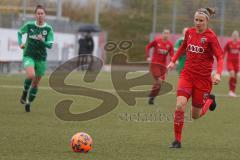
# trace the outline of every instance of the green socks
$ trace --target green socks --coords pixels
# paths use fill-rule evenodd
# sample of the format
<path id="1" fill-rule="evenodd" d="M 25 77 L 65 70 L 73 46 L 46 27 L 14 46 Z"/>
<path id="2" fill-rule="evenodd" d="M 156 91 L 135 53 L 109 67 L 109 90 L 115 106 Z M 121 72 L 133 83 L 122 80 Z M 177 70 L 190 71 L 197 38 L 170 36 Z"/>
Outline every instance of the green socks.
<path id="1" fill-rule="evenodd" d="M 27 96 L 28 91 L 29 91 L 29 92 L 28 101 L 29 103 L 33 102 L 35 98 L 38 91 L 38 88 L 36 87 L 32 87 L 31 86 L 32 82 L 32 80 L 30 79 L 25 79 L 24 84 L 24 92 L 26 92 L 26 96 L 24 97 L 28 97 Z M 31 89 L 30 88 L 30 87 L 32 88 Z M 30 91 L 29 90 L 29 89 L 31 90 Z"/>
<path id="2" fill-rule="evenodd" d="M 35 98 L 38 91 L 38 88 L 31 88 L 30 91 L 28 99 L 29 103 L 33 102 L 33 101 Z"/>
<path id="3" fill-rule="evenodd" d="M 31 85 L 32 81 L 31 79 L 25 79 L 24 84 L 24 90 L 27 91 L 28 91 Z"/>

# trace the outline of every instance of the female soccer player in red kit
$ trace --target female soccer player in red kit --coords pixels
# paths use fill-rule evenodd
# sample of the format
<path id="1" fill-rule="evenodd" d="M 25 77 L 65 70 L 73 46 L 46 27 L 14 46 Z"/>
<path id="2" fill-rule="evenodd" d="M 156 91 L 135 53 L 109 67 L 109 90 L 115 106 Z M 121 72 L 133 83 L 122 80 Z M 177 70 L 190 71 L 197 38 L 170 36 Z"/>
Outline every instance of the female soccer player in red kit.
<path id="1" fill-rule="evenodd" d="M 232 40 L 228 41 L 224 48 L 224 52 L 226 56 L 227 53 L 227 68 L 229 72 L 230 76 L 229 83 L 229 96 L 236 97 L 235 89 L 236 89 L 237 78 L 237 74 L 239 70 L 239 60 L 240 48 L 239 33 L 238 31 L 234 31 L 232 34 Z"/>
<path id="2" fill-rule="evenodd" d="M 186 51 L 186 60 L 185 65 L 180 75 L 177 92 L 177 98 L 176 109 L 174 115 L 174 127 L 175 139 L 169 148 L 181 148 L 181 143 L 182 131 L 184 123 L 184 112 L 185 112 L 187 103 L 190 97 L 192 97 L 192 118 L 197 119 L 203 116 L 209 108 L 212 112 L 216 107 L 215 96 L 210 94 L 212 88 L 212 84 L 218 84 L 221 80 L 221 75 L 223 63 L 223 52 L 218 42 L 217 37 L 213 31 L 208 27 L 208 23 L 211 16 L 215 14 L 215 10 L 210 8 L 202 8 L 197 10 L 194 17 L 194 21 L 195 27 L 188 29 L 185 35 L 185 38 L 181 46 L 178 50 L 176 54 L 172 59 L 168 66 L 169 70 L 173 68 L 177 59 Z M 212 68 L 214 60 L 214 55 L 217 60 L 217 71 L 213 78 L 211 78 Z"/>
<path id="3" fill-rule="evenodd" d="M 170 31 L 168 29 L 164 29 L 162 35 L 162 37 L 151 42 L 146 46 L 146 57 L 148 61 L 151 61 L 150 70 L 154 79 L 154 83 L 152 89 L 152 90 L 149 96 L 149 100 L 148 103 L 150 104 L 154 104 L 154 100 L 155 98 L 158 94 L 160 90 L 163 80 L 165 80 L 166 66 L 167 60 L 167 56 L 170 55 L 170 57 L 173 57 L 174 53 L 173 47 L 172 43 L 168 40 L 170 35 Z M 151 48 L 154 48 L 154 51 L 152 57 L 150 57 L 149 52 Z"/>

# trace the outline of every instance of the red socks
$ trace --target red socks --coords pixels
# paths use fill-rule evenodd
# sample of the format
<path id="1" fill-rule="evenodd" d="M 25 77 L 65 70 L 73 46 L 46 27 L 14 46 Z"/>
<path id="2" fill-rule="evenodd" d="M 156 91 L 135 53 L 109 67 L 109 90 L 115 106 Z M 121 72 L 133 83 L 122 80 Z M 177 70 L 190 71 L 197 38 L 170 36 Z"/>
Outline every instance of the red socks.
<path id="1" fill-rule="evenodd" d="M 182 131 L 184 124 L 184 112 L 182 111 L 177 110 L 175 111 L 174 120 L 174 124 L 175 140 L 178 140 L 176 141 L 181 142 L 182 135 Z"/>
<path id="2" fill-rule="evenodd" d="M 161 86 L 160 84 L 154 84 L 153 86 L 150 94 L 149 97 L 156 97 L 158 94 L 160 90 Z"/>
<path id="3" fill-rule="evenodd" d="M 230 77 L 229 84 L 229 90 L 235 92 L 237 79 L 234 77 Z"/>
<path id="4" fill-rule="evenodd" d="M 211 105 L 213 101 L 212 99 L 207 99 L 203 107 L 202 108 L 202 112 L 200 116 L 206 115 L 205 114 L 209 109 L 209 108 Z"/>
<path id="5" fill-rule="evenodd" d="M 182 111 L 176 110 L 174 116 L 174 126 L 175 140 L 178 140 L 176 141 L 181 142 L 182 135 L 182 131 L 184 124 L 184 112 Z M 213 101 L 213 100 L 209 98 L 210 99 L 207 99 L 203 107 L 202 108 L 202 112 L 200 116 L 202 116 L 206 114 Z"/>

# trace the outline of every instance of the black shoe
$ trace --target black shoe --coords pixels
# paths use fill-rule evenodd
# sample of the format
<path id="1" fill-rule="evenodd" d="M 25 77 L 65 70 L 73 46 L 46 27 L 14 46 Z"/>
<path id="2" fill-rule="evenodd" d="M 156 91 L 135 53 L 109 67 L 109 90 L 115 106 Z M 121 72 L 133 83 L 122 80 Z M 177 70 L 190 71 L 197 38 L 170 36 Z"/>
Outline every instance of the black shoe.
<path id="1" fill-rule="evenodd" d="M 210 96 L 209 94 L 209 98 L 213 100 L 213 101 L 210 107 L 209 108 L 210 111 L 214 111 L 216 107 L 216 105 L 217 105 L 215 100 L 215 96 L 211 94 Z"/>
<path id="2" fill-rule="evenodd" d="M 169 148 L 181 148 L 181 143 L 179 141 L 175 140 L 176 141 L 173 141 L 171 145 L 170 144 Z"/>
<path id="3" fill-rule="evenodd" d="M 149 104 L 150 105 L 154 105 L 154 97 L 149 97 L 148 105 Z"/>
<path id="4" fill-rule="evenodd" d="M 20 99 L 20 103 L 22 104 L 26 104 L 27 97 L 28 93 L 28 91 L 23 91 L 22 95 Z"/>
<path id="5" fill-rule="evenodd" d="M 30 112 L 30 104 L 28 102 L 25 106 L 25 110 L 26 112 Z"/>

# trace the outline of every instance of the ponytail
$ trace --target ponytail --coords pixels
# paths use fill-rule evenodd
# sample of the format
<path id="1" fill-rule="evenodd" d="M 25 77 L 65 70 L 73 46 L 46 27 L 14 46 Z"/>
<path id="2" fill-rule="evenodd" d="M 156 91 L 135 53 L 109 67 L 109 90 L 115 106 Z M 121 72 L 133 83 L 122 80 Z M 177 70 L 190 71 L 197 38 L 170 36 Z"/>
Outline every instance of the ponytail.
<path id="1" fill-rule="evenodd" d="M 209 7 L 205 8 L 201 8 L 197 10 L 197 13 L 205 15 L 207 18 L 208 19 L 209 19 L 214 15 L 216 14 L 216 8 L 212 8 Z"/>
<path id="2" fill-rule="evenodd" d="M 216 8 L 212 8 L 206 7 L 208 8 L 204 8 L 209 12 L 209 16 L 211 17 L 215 15 L 216 13 Z"/>

